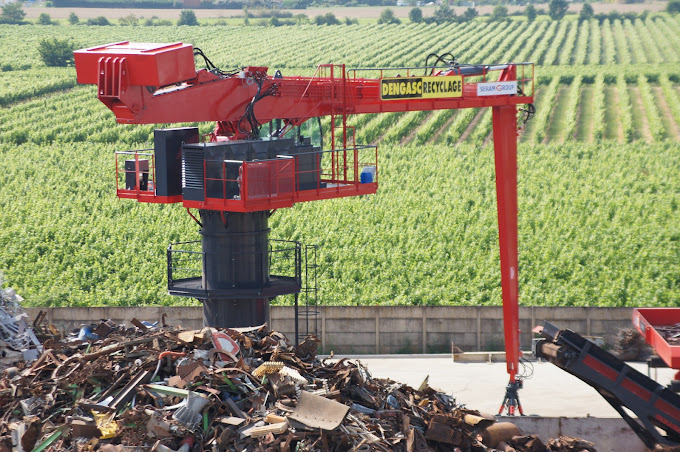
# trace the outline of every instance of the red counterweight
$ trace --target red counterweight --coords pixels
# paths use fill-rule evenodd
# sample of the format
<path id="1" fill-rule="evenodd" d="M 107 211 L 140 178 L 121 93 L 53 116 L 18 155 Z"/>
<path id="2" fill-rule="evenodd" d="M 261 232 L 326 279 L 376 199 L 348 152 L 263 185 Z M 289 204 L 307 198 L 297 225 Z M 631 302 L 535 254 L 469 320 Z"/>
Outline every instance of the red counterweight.
<path id="1" fill-rule="evenodd" d="M 123 42 L 85 49 L 74 52 L 77 74 L 77 82 L 83 84 L 98 84 L 102 81 L 99 76 L 109 74 L 109 69 L 105 66 L 108 61 L 116 59 L 125 60 L 132 71 L 127 74 L 120 74 L 132 85 L 155 87 L 165 86 L 190 80 L 196 76 L 192 45 L 180 43 L 169 44 L 133 43 Z"/>
<path id="2" fill-rule="evenodd" d="M 219 70 L 198 50 L 187 44 L 143 44 L 123 42 L 76 51 L 75 60 L 79 83 L 98 84 L 98 98 L 113 111 L 119 123 L 151 124 L 214 121 L 216 126 L 207 143 L 195 143 L 192 133 L 174 129 L 163 136 L 163 149 L 173 142 L 177 152 L 159 155 L 157 142 L 155 155 L 134 152 L 128 155 L 125 169 L 118 174 L 127 181 L 124 188 L 118 187 L 118 196 L 145 202 L 182 202 L 186 208 L 199 208 L 204 222 L 212 225 L 216 221 L 210 212 L 220 214 L 226 225 L 225 215 L 254 215 L 300 202 L 373 193 L 377 190 L 378 169 L 377 152 L 375 146 L 357 146 L 352 128 L 347 126 L 347 116 L 353 114 L 492 107 L 506 357 L 510 383 L 504 404 L 512 414 L 516 407 L 522 412 L 515 390 L 521 388 L 518 307 L 517 194 L 517 159 L 518 105 L 528 104 L 523 110 L 525 122 L 533 113 L 534 67 L 532 63 L 513 63 L 494 65 L 464 65 L 452 60 L 440 67 L 348 69 L 343 65 L 321 65 L 312 77 L 269 75 L 267 67 L 247 66 L 230 73 Z M 308 119 L 329 115 L 331 119 L 329 151 L 315 147 L 299 133 L 295 139 L 283 138 Z M 164 159 L 164 172 L 171 179 L 181 179 L 182 188 L 159 191 L 156 170 L 159 158 Z M 276 120 L 282 125 L 264 141 L 258 140 L 260 125 Z M 195 71 L 194 52 L 203 57 L 208 68 Z M 266 226 L 266 221 L 258 220 L 259 228 Z M 181 158 L 181 167 L 171 164 Z"/>

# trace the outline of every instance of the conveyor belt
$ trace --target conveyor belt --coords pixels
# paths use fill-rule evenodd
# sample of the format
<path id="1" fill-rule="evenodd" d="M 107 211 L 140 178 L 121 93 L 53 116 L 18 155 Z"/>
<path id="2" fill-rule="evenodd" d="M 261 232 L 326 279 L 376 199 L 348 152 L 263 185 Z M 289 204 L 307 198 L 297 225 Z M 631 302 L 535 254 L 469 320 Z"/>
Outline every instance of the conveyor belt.
<path id="1" fill-rule="evenodd" d="M 654 449 L 656 445 L 672 446 L 680 445 L 680 396 L 634 369 L 618 358 L 571 330 L 560 330 L 546 321 L 542 335 L 547 339 L 537 343 L 535 352 L 537 357 L 544 358 L 593 387 L 612 405 L 648 448 Z M 637 419 L 628 413 L 633 412 Z"/>

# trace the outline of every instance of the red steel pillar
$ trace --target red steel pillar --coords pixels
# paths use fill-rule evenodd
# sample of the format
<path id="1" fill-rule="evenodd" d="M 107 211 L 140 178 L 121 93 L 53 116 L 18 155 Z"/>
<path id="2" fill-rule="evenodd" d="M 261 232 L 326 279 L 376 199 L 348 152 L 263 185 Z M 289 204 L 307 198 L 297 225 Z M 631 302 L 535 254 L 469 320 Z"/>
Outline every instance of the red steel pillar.
<path id="1" fill-rule="evenodd" d="M 504 331 L 507 370 L 510 376 L 510 383 L 514 382 L 518 371 L 520 349 L 519 338 L 518 273 L 517 181 L 517 129 L 516 106 L 492 106 L 493 122 L 493 134 L 495 153 L 495 165 L 499 234 Z"/>

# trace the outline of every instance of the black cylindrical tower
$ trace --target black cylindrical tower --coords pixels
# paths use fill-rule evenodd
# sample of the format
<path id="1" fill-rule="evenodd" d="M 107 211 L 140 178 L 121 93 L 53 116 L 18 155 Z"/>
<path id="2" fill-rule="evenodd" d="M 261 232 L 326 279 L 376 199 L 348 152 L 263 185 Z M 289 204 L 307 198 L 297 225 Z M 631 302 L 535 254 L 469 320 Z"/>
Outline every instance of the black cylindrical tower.
<path id="1" fill-rule="evenodd" d="M 201 220 L 202 250 L 204 254 L 203 273 L 203 286 L 208 292 L 227 291 L 255 294 L 269 283 L 269 244 L 268 211 L 244 213 L 207 211 L 200 211 Z M 226 298 L 209 297 L 203 300 L 204 325 L 219 327 L 242 327 L 259 325 L 268 322 L 269 298 L 260 297 Z"/>
<path id="2" fill-rule="evenodd" d="M 203 325 L 221 328 L 232 328 L 258 326 L 269 322 L 269 298 L 231 299 L 208 299 L 203 300 Z"/>
<path id="3" fill-rule="evenodd" d="M 181 199 L 199 209 L 200 219 L 189 213 L 200 225 L 201 249 L 192 241 L 173 244 L 168 247 L 168 294 L 201 300 L 204 306 L 204 325 L 219 327 L 244 327 L 261 325 L 268 322 L 269 302 L 279 295 L 296 294 L 302 290 L 300 243 L 269 240 L 268 222 L 270 210 L 239 212 L 229 210 L 251 210 L 256 207 L 248 205 L 248 200 L 257 202 L 289 196 L 293 186 L 291 177 L 289 189 L 279 192 L 279 184 L 272 183 L 272 161 L 282 155 L 290 156 L 315 150 L 309 143 L 297 147 L 294 139 L 260 140 L 241 140 L 198 143 L 198 128 L 184 129 L 156 130 L 154 139 L 157 166 L 158 188 L 169 201 L 180 201 L 176 198 L 181 192 Z M 305 180 L 310 189 L 318 189 L 320 184 Z M 249 171 L 245 165 L 255 159 L 259 160 Z M 305 171 L 316 172 L 305 166 Z M 298 161 L 286 159 L 289 164 Z"/>

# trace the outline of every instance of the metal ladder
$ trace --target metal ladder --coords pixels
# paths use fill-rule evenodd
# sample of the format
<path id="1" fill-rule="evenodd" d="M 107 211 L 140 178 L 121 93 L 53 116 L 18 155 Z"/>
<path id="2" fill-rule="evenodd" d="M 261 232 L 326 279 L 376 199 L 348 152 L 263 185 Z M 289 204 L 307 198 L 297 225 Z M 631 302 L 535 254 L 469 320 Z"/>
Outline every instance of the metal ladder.
<path id="1" fill-rule="evenodd" d="M 295 296 L 295 342 L 296 346 L 309 335 L 318 336 L 318 320 L 319 316 L 318 303 L 318 269 L 319 267 L 317 259 L 318 245 L 304 245 L 304 273 L 302 276 L 301 301 L 298 293 Z"/>

